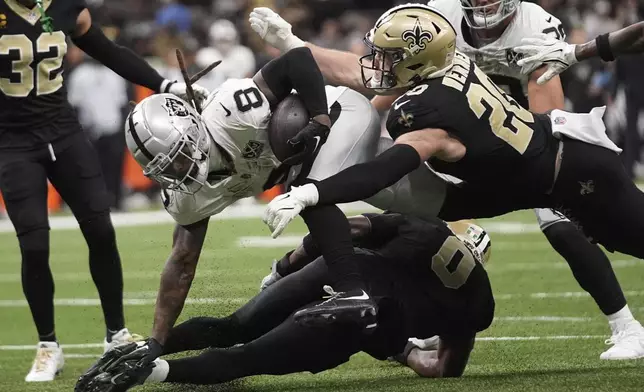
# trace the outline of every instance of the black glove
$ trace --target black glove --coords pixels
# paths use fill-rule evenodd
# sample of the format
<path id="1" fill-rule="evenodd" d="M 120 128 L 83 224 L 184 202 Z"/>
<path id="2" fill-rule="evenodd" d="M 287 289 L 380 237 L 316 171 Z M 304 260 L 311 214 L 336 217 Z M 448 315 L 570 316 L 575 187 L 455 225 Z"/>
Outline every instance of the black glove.
<path id="1" fill-rule="evenodd" d="M 116 371 L 121 367 L 124 362 L 131 362 L 136 361 L 134 367 L 145 367 L 147 366 L 163 354 L 163 347 L 155 338 L 148 338 L 143 345 L 139 346 L 134 350 L 122 356 L 102 370 L 105 372 L 111 373 L 112 371 Z"/>
<path id="2" fill-rule="evenodd" d="M 326 125 L 322 124 L 315 120 L 311 119 L 305 127 L 292 138 L 288 140 L 288 143 L 299 150 L 296 154 L 284 160 L 283 164 L 290 166 L 294 166 L 302 164 L 309 158 L 315 158 L 321 147 L 325 143 L 330 132 L 330 128 Z"/>

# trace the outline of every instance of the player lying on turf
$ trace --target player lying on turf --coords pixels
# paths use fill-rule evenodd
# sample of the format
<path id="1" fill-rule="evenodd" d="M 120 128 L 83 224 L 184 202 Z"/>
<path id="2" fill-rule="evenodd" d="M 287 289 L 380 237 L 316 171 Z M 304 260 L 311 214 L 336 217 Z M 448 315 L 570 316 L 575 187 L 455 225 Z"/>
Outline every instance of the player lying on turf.
<path id="1" fill-rule="evenodd" d="M 438 219 L 422 220 L 408 215 L 392 214 L 368 214 L 352 218 L 352 227 L 361 271 L 371 293 L 379 307 L 377 327 L 369 332 L 355 324 L 333 323 L 315 328 L 294 321 L 293 313 L 303 307 L 320 301 L 332 280 L 326 265 L 310 236 L 304 242 L 308 244 L 304 258 L 316 260 L 267 288 L 230 316 L 223 318 L 196 317 L 171 330 L 163 354 L 211 348 L 200 355 L 174 360 L 158 359 L 144 366 L 139 366 L 139 359 L 148 352 L 135 343 L 122 347 L 105 355 L 80 378 L 76 386 L 75 392 L 119 392 L 144 382 L 161 382 L 203 384 L 221 383 L 248 376 L 264 374 L 279 375 L 305 371 L 316 373 L 333 368 L 347 361 L 353 354 L 363 351 L 381 361 L 402 352 L 408 366 L 423 377 L 457 377 L 462 375 L 473 347 L 476 333 L 487 329 L 493 320 L 494 302 L 489 280 L 482 264 L 483 256 L 489 249 L 477 235 L 455 235 L 446 224 Z M 423 351 L 408 343 L 408 336 L 426 336 L 439 335 L 440 342 L 436 351 Z"/>
<path id="2" fill-rule="evenodd" d="M 517 62 L 525 70 L 543 65 L 547 65 L 547 70 L 538 80 L 538 84 L 544 84 L 578 62 L 598 57 L 607 62 L 614 61 L 616 57 L 626 54 L 644 53 L 644 22 L 639 22 L 618 31 L 601 35 L 594 40 L 581 45 L 573 45 L 565 42 L 557 41 L 546 35 L 532 38 L 527 38 L 522 41 L 522 45 L 514 49 L 525 57 Z"/>
<path id="3" fill-rule="evenodd" d="M 207 230 L 209 218 L 239 199 L 256 195 L 284 178 L 274 174 L 288 174 L 288 183 L 304 178 L 308 181 L 321 180 L 347 167 L 373 158 L 379 148 L 380 118 L 365 97 L 345 88 L 325 88 L 322 77 L 308 49 L 302 48 L 289 52 L 265 66 L 254 79 L 230 79 L 209 97 L 200 115 L 187 102 L 168 95 L 152 96 L 138 104 L 128 118 L 126 125 L 126 139 L 128 147 L 146 175 L 162 185 L 165 207 L 177 223 L 173 237 L 173 247 L 163 272 L 156 305 L 149 360 L 155 359 L 161 351 L 167 335 L 180 313 L 192 282 Z M 313 160 L 307 158 L 304 165 L 297 165 L 285 150 L 286 140 L 277 152 L 271 150 L 267 130 L 273 109 L 279 109 L 278 104 L 295 88 L 313 119 L 298 135 L 309 133 L 308 138 L 301 142 Z M 316 240 L 326 259 L 346 257 L 353 255 L 349 228 L 344 215 L 337 207 L 314 210 L 305 219 L 312 234 L 323 233 L 323 237 Z M 379 202 L 371 201 L 380 208 L 405 212 L 410 210 L 421 216 L 434 217 L 440 205 L 424 202 L 423 194 L 412 194 L 410 185 L 404 181 L 382 194 Z M 426 170 L 418 171 L 418 182 L 429 184 L 442 182 Z M 277 119 L 277 128 L 290 126 L 284 119 Z M 276 153 L 285 161 L 289 156 L 290 165 L 280 165 Z M 342 221 L 334 226 L 324 222 L 329 218 Z M 327 142 L 315 145 L 315 137 Z"/>
<path id="4" fill-rule="evenodd" d="M 604 110 L 596 109 L 589 114 L 576 114 L 555 110 L 550 116 L 531 113 L 520 106 L 497 86 L 466 56 L 455 50 L 455 31 L 446 18 L 429 6 L 411 5 L 395 8 L 384 14 L 365 38 L 372 49 L 373 63 L 365 64 L 364 85 L 379 93 L 394 92 L 403 86 L 415 86 L 397 100 L 387 122 L 387 129 L 396 140 L 396 144 L 371 162 L 354 166 L 323 181 L 294 188 L 287 194 L 278 197 L 269 204 L 265 218 L 274 235 L 279 234 L 298 212 L 311 205 L 342 203 L 366 198 L 428 160 L 439 171 L 465 180 L 464 185 L 450 188 L 440 215 L 445 220 L 496 216 L 515 210 L 538 207 L 557 208 L 582 227 L 589 236 L 609 249 L 644 258 L 640 232 L 644 232 L 644 196 L 626 175 L 617 154 L 620 150 L 607 138 L 601 117 Z M 640 344 L 636 336 L 628 334 L 624 343 Z"/>
<path id="5" fill-rule="evenodd" d="M 537 79 L 547 70 L 536 63 L 530 62 L 522 69 L 516 64 L 520 57 L 513 49 L 523 39 L 543 33 L 549 34 L 552 48 L 556 49 L 564 45 L 565 33 L 560 21 L 535 4 L 516 0 L 434 0 L 429 3 L 448 19 L 457 32 L 456 48 L 466 55 L 506 93 L 510 95 L 519 105 L 536 113 L 546 113 L 554 109 L 564 109 L 564 96 L 558 76 L 543 85 L 537 84 Z M 610 342 L 614 345 L 601 355 L 601 359 L 629 359 L 644 355 L 644 328 L 633 317 L 610 262 L 605 254 L 596 244 L 592 244 L 580 230 L 562 214 L 550 208 L 535 209 L 540 228 L 554 249 L 565 258 L 581 287 L 588 291 L 607 318 L 612 332 Z M 269 8 L 256 8 L 249 17 L 252 28 L 270 44 L 281 50 L 304 46 L 309 47 L 324 76 L 333 83 L 347 86 L 358 91 L 370 92 L 363 84 L 358 56 L 352 53 L 323 48 L 300 40 L 292 33 L 290 24 Z M 377 96 L 372 101 L 377 110 L 386 111 L 400 93 L 388 96 Z M 615 42 L 633 41 L 635 33 L 631 30 L 629 39 L 625 34 Z M 636 335 L 642 344 L 631 344 Z M 437 192 L 432 202 L 445 194 Z M 395 104 L 402 105 L 405 100 L 400 100 Z"/>
<path id="6" fill-rule="evenodd" d="M 154 91 L 185 95 L 187 85 L 164 79 L 137 54 L 110 41 L 95 24 L 83 0 L 0 0 L 0 144 L 0 187 L 8 215 L 15 229 L 20 248 L 22 286 L 38 335 L 37 353 L 31 369 L 24 379 L 28 382 L 52 381 L 63 368 L 65 358 L 57 340 L 54 313 L 54 281 L 49 265 L 50 245 L 47 203 L 49 180 L 74 214 L 88 247 L 89 268 L 101 302 L 105 324 L 103 347 L 105 351 L 118 344 L 131 341 L 136 338 L 126 327 L 123 309 L 123 281 L 120 257 L 110 215 L 110 202 L 99 162 L 91 144 L 80 126 L 76 113 L 69 103 L 64 82 L 63 63 L 69 41 L 125 79 Z M 208 94 L 207 90 L 194 86 L 197 97 L 203 99 Z"/>

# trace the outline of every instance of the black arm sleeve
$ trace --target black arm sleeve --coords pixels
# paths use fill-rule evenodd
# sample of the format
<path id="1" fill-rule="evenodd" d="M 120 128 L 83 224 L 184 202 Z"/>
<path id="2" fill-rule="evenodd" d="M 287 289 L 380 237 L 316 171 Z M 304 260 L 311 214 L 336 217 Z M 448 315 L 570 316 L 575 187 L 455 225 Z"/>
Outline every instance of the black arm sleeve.
<path id="1" fill-rule="evenodd" d="M 158 92 L 164 80 L 164 78 L 144 60 L 138 55 L 126 47 L 120 46 L 111 41 L 104 35 L 100 29 L 92 25 L 86 33 L 79 37 L 72 38 L 72 40 L 79 48 L 92 57 L 106 66 L 125 79 L 131 82 L 148 88 Z"/>
<path id="2" fill-rule="evenodd" d="M 309 48 L 303 47 L 291 50 L 283 55 L 271 61 L 262 68 L 260 72 L 268 87 L 275 96 L 278 102 L 280 102 L 291 93 L 293 88 L 297 91 L 309 113 L 310 117 L 328 113 L 327 101 L 323 76 Z"/>
<path id="3" fill-rule="evenodd" d="M 381 190 L 395 183 L 407 174 L 419 167 L 421 163 L 421 159 L 418 153 L 413 147 L 403 144 L 398 144 L 390 148 L 373 160 L 369 162 L 352 166 L 331 177 L 316 183 L 319 195 L 318 205 L 325 205 L 351 202 L 365 199 L 372 196 Z"/>

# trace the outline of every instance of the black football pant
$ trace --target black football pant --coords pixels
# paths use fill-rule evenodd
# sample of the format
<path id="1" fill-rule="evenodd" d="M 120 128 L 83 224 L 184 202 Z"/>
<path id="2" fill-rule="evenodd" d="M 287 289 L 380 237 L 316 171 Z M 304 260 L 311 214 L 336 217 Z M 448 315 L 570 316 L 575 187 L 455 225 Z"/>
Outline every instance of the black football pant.
<path id="1" fill-rule="evenodd" d="M 573 140 L 567 139 L 564 143 L 562 164 L 553 192 L 553 197 L 556 203 L 555 208 L 565 214 L 585 232 L 592 240 L 601 244 L 611 251 L 617 251 L 644 259 L 644 193 L 637 188 L 624 168 L 617 154 L 607 149 Z"/>
<path id="2" fill-rule="evenodd" d="M 170 370 L 166 382 L 198 384 L 212 384 L 225 382 L 247 376 L 264 374 L 279 375 L 305 371 L 314 373 L 333 368 L 349 360 L 350 356 L 364 350 L 381 359 L 402 351 L 406 342 L 403 333 L 392 332 L 396 329 L 380 319 L 401 320 L 394 307 L 383 306 L 379 314 L 379 325 L 373 333 L 366 335 L 361 327 L 353 324 L 334 323 L 325 327 L 315 328 L 304 327 L 294 322 L 292 313 L 321 299 L 323 294 L 320 288 L 330 280 L 327 264 L 320 258 L 301 270 L 286 277 L 270 286 L 230 316 L 223 318 L 200 317 L 191 319 L 173 329 L 165 345 L 165 354 L 189 350 L 212 348 L 198 356 L 168 361 Z M 391 325 L 400 325 L 397 321 Z"/>
<path id="3" fill-rule="evenodd" d="M 89 261 L 91 274 L 99 292 L 107 328 L 113 332 L 123 328 L 124 322 L 122 302 L 123 283 L 120 260 L 114 231 L 110 218 L 107 194 L 99 163 L 92 146 L 81 130 L 52 144 L 51 149 L 46 145 L 31 151 L 0 151 L 0 187 L 9 217 L 16 231 L 22 256 L 22 281 L 23 289 L 41 340 L 55 340 L 53 299 L 54 295 L 54 284 L 49 264 L 49 230 L 47 200 L 47 179 L 51 182 L 73 213 L 78 222 L 89 248 Z"/>

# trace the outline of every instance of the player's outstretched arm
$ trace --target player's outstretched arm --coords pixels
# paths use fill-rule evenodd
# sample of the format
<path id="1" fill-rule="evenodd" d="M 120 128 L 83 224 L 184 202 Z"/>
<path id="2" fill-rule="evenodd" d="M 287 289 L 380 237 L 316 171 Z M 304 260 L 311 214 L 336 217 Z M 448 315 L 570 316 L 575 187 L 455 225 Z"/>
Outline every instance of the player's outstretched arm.
<path id="1" fill-rule="evenodd" d="M 615 58 L 621 55 L 626 54 L 640 53 L 644 52 L 644 22 L 639 22 L 618 31 L 598 37 L 594 40 L 582 45 L 578 45 L 575 51 L 575 55 L 578 61 L 583 61 L 595 57 L 599 57 L 606 61 L 611 61 Z"/>
<path id="2" fill-rule="evenodd" d="M 173 245 L 172 250 L 163 270 L 155 309 L 154 322 L 151 337 L 156 340 L 162 345 L 164 344 L 169 332 L 174 325 L 182 310 L 196 271 L 198 261 L 206 235 L 208 224 L 208 218 L 187 226 L 176 225 L 173 236 Z"/>
<path id="3" fill-rule="evenodd" d="M 290 192 L 277 197 L 270 202 L 265 212 L 263 220 L 271 229 L 273 238 L 279 236 L 286 227 L 304 208 L 316 205 L 329 205 L 352 202 L 366 199 L 374 195 L 379 191 L 394 184 L 406 175 L 417 168 L 432 156 L 437 156 L 445 160 L 458 160 L 464 153 L 464 147 L 449 136 L 443 129 L 422 129 L 404 134 L 397 139 L 395 145 L 371 161 L 365 163 L 352 166 L 320 182 L 292 188 Z"/>
<path id="4" fill-rule="evenodd" d="M 359 63 L 359 56 L 352 53 L 323 48 L 303 41 L 292 33 L 290 24 L 279 15 L 269 8 L 261 7 L 254 9 L 249 16 L 249 21 L 253 30 L 263 39 L 272 46 L 284 53 L 296 48 L 305 46 L 310 49 L 322 73 L 329 83 L 349 87 L 357 91 L 369 93 L 363 84 L 361 70 Z"/>
<path id="5" fill-rule="evenodd" d="M 559 76 L 555 76 L 547 82 L 542 84 L 538 84 L 538 79 L 547 71 L 545 67 L 543 67 L 531 73 L 528 83 L 528 98 L 530 111 L 534 113 L 546 113 L 556 109 L 564 110 L 565 106 L 565 101 L 562 84 Z"/>
<path id="6" fill-rule="evenodd" d="M 624 54 L 644 53 L 644 21 L 612 33 L 601 35 L 594 40 L 581 45 L 574 45 L 563 42 L 545 34 L 532 38 L 526 38 L 522 40 L 522 45 L 513 50 L 525 57 L 516 63 L 523 68 L 523 72 L 528 73 L 545 63 L 547 70 L 538 80 L 538 84 L 544 84 L 576 63 L 599 56 L 603 61 L 613 61 L 617 57 Z"/>
<path id="7" fill-rule="evenodd" d="M 438 378 L 449 377 L 460 377 L 463 373 L 466 367 L 469 357 L 474 345 L 474 337 L 468 338 L 455 337 L 449 338 L 440 337 L 438 346 L 438 350 L 426 351 L 412 345 L 408 345 L 403 355 L 406 355 L 406 364 L 422 377 Z"/>
<path id="8" fill-rule="evenodd" d="M 183 98 L 187 98 L 186 85 L 165 79 L 141 57 L 126 47 L 118 45 L 111 41 L 103 34 L 102 30 L 93 24 L 89 11 L 85 9 L 79 14 L 76 24 L 76 30 L 72 40 L 79 48 L 92 57 L 103 64 L 128 81 L 148 88 L 156 92 L 172 93 Z M 208 90 L 198 85 L 192 85 L 196 99 L 205 100 L 209 94 Z"/>

